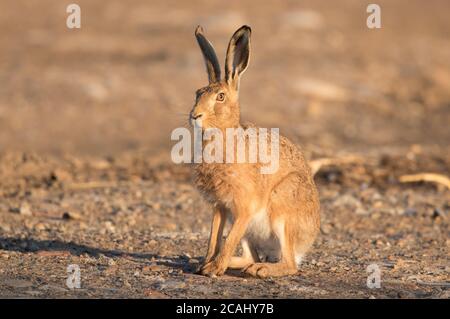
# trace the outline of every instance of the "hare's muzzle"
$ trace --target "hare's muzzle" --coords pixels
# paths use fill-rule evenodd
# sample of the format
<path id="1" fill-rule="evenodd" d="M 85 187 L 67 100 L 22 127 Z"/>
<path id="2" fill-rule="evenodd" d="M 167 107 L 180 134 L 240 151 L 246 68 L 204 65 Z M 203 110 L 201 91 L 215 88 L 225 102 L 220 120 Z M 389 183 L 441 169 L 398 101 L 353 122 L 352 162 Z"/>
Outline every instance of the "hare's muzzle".
<path id="1" fill-rule="evenodd" d="M 195 113 L 191 112 L 190 117 L 190 121 L 192 126 L 201 127 L 201 124 L 203 113 Z"/>
<path id="2" fill-rule="evenodd" d="M 203 115 L 203 113 L 199 113 L 201 114 L 195 114 L 197 115 L 191 114 L 191 118 L 195 120 L 200 119 Z"/>

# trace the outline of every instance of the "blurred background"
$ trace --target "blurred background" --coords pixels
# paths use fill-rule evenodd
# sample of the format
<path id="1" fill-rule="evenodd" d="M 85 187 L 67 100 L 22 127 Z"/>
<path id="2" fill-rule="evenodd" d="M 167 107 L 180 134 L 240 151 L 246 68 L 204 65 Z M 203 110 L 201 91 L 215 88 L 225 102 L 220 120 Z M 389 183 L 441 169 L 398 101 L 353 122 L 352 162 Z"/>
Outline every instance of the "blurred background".
<path id="1" fill-rule="evenodd" d="M 381 8 L 381 29 L 368 29 L 366 23 L 368 1 L 349 0 L 329 1 L 264 1 L 40 0 L 0 0 L 0 297 L 36 297 L 251 298 L 450 298 L 448 287 L 450 268 L 448 264 L 450 195 L 449 187 L 450 157 L 450 1 L 418 0 L 375 1 Z M 204 27 L 223 64 L 228 41 L 235 30 L 245 23 L 253 27 L 251 63 L 241 82 L 241 112 L 243 119 L 264 127 L 279 127 L 281 133 L 303 147 L 308 158 L 331 160 L 314 175 L 321 201 L 321 233 L 301 268 L 301 275 L 263 281 L 230 276 L 221 282 L 192 274 L 203 261 L 209 235 L 211 210 L 191 184 L 189 167 L 170 162 L 171 130 L 187 124 L 187 115 L 193 106 L 196 89 L 207 85 L 207 73 L 193 32 L 199 23 Z M 366 266 L 375 262 L 383 269 L 382 289 L 368 290 Z M 81 265 L 82 289 L 66 289 L 68 264 Z M 66 7 L 75 1 L 81 8 L 81 29 L 68 29 Z M 402 176 L 420 173 L 436 173 L 433 183 L 402 183 Z"/>
<path id="2" fill-rule="evenodd" d="M 450 52 L 449 1 L 376 1 L 381 7 L 382 29 L 368 29 L 366 25 L 368 1 L 226 1 L 117 1 L 76 0 L 81 9 L 81 29 L 67 29 L 66 24 L 66 6 L 75 1 L 36 0 L 28 1 L 12 1 L 0 0 L 0 150 L 33 151 L 56 154 L 88 154 L 103 155 L 137 150 L 149 153 L 170 153 L 170 131 L 186 123 L 186 115 L 193 105 L 195 89 L 208 84 L 201 54 L 193 34 L 198 23 L 204 26 L 208 37 L 215 47 L 222 65 L 230 36 L 242 24 L 249 24 L 253 30 L 251 63 L 241 83 L 242 118 L 266 127 L 280 127 L 283 134 L 304 145 L 335 151 L 375 151 L 408 148 L 414 144 L 447 152 L 450 139 Z"/>

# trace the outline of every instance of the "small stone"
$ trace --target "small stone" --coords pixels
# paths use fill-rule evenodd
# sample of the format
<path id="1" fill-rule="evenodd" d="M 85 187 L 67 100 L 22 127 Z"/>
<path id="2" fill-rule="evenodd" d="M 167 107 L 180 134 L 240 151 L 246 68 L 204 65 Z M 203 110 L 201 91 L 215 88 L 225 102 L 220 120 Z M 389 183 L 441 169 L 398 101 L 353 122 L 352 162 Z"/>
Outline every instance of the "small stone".
<path id="1" fill-rule="evenodd" d="M 34 290 L 29 290 L 25 292 L 27 294 L 34 297 L 38 297 L 38 296 L 42 295 L 42 292 Z"/>
<path id="2" fill-rule="evenodd" d="M 118 270 L 118 267 L 116 265 L 112 265 L 110 266 L 104 270 L 104 274 L 109 275 L 107 276 L 115 274 Z"/>
<path id="3" fill-rule="evenodd" d="M 445 217 L 445 215 L 442 211 L 438 209 L 434 209 L 432 216 L 433 219 L 435 219 L 439 217 Z"/>
<path id="4" fill-rule="evenodd" d="M 184 288 L 186 287 L 186 283 L 181 281 L 169 280 L 166 281 L 157 285 L 161 290 L 168 289 L 179 289 Z"/>
<path id="5" fill-rule="evenodd" d="M 323 224 L 321 227 L 321 232 L 326 235 L 330 234 L 332 230 L 332 225 L 328 224 Z"/>
<path id="6" fill-rule="evenodd" d="M 92 160 L 90 163 L 91 167 L 92 167 L 98 170 L 103 170 L 108 169 L 111 165 L 111 163 L 106 160 L 102 159 L 98 159 L 96 160 Z"/>
<path id="7" fill-rule="evenodd" d="M 24 216 L 32 216 L 32 212 L 29 204 L 27 203 L 23 203 L 20 207 L 20 214 Z"/>
<path id="8" fill-rule="evenodd" d="M 156 290 L 151 289 L 148 289 L 144 290 L 144 295 L 145 295 L 150 298 L 160 299 L 163 298 L 167 298 L 167 295 L 164 294 Z"/>
<path id="9" fill-rule="evenodd" d="M 20 214 L 20 206 L 19 208 L 15 207 L 10 207 L 9 210 L 9 212 L 14 213 Z"/>
<path id="10" fill-rule="evenodd" d="M 381 218 L 381 214 L 378 212 L 376 212 L 372 214 L 371 217 L 372 219 L 376 220 Z"/>
<path id="11" fill-rule="evenodd" d="M 65 170 L 58 168 L 53 172 L 53 176 L 59 181 L 65 182 L 66 181 L 70 181 L 72 178 L 71 174 Z"/>
<path id="12" fill-rule="evenodd" d="M 153 246 L 158 244 L 158 242 L 156 240 L 152 239 L 148 242 L 148 245 Z"/>
<path id="13" fill-rule="evenodd" d="M 0 230 L 2 230 L 4 232 L 9 232 L 11 231 L 11 227 L 8 225 L 0 225 Z"/>
<path id="14" fill-rule="evenodd" d="M 315 264 L 320 267 L 321 267 L 325 265 L 325 263 L 320 261 Z"/>
<path id="15" fill-rule="evenodd" d="M 4 252 L 0 254 L 0 258 L 9 259 L 10 257 L 10 255 Z"/>
<path id="16" fill-rule="evenodd" d="M 404 216 L 415 216 L 417 215 L 417 211 L 413 208 L 407 208 L 403 213 Z"/>
<path id="17" fill-rule="evenodd" d="M 108 258 L 107 262 L 109 266 L 113 266 L 117 264 L 116 263 L 114 259 L 110 258 Z"/>
<path id="18" fill-rule="evenodd" d="M 46 225 L 43 223 L 38 223 L 33 227 L 38 231 L 42 231 L 46 230 Z"/>
<path id="19" fill-rule="evenodd" d="M 115 233 L 116 231 L 116 229 L 111 221 L 106 221 L 104 224 L 104 225 L 106 229 L 107 230 L 111 233 Z"/>
<path id="20" fill-rule="evenodd" d="M 37 254 L 38 256 L 43 257 L 59 257 L 57 256 L 65 257 L 69 256 L 72 254 L 68 251 L 62 251 L 52 250 L 46 251 L 48 250 L 44 250 L 42 251 L 38 251 Z"/>
<path id="21" fill-rule="evenodd" d="M 174 223 L 166 223 L 164 226 L 165 229 L 173 231 L 177 229 L 177 225 Z"/>
<path id="22" fill-rule="evenodd" d="M 381 201 L 375 201 L 372 206 L 374 207 L 372 208 L 379 208 L 383 207 L 383 202 Z"/>
<path id="23" fill-rule="evenodd" d="M 142 271 L 145 273 L 150 272 L 159 272 L 167 269 L 165 267 L 161 265 L 154 264 L 152 265 L 151 265 L 143 267 Z"/>
<path id="24" fill-rule="evenodd" d="M 79 213 L 75 212 L 64 212 L 62 216 L 62 219 L 67 220 L 79 220 L 81 219 L 81 215 Z"/>
<path id="25" fill-rule="evenodd" d="M 149 206 L 150 206 L 155 210 L 160 210 L 161 208 L 161 204 L 158 202 L 153 202 L 155 203 L 150 203 Z"/>

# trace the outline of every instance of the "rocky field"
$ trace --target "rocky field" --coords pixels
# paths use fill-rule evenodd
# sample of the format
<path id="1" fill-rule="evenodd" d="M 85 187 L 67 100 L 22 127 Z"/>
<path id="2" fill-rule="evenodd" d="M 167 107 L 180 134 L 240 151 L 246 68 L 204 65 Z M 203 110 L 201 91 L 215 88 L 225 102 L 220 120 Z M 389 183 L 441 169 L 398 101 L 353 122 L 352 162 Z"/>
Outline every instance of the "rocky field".
<path id="1" fill-rule="evenodd" d="M 366 27 L 366 3 L 355 1 L 275 1 L 255 2 L 227 1 L 227 6 L 215 1 L 172 2 L 160 1 L 78 1 L 82 11 L 82 28 L 76 31 L 65 28 L 67 1 L 0 1 L 0 297 L 9 298 L 412 298 L 449 298 L 450 190 L 443 183 L 425 182 L 402 183 L 400 177 L 407 174 L 429 173 L 450 176 L 450 54 L 448 1 L 378 1 L 382 10 L 382 29 L 372 31 Z M 279 127 L 282 134 L 302 146 L 308 159 L 333 158 L 315 174 L 321 201 L 321 233 L 296 276 L 258 280 L 232 271 L 216 279 L 194 274 L 206 252 L 212 211 L 192 186 L 189 166 L 175 165 L 170 161 L 170 131 L 185 124 L 194 100 L 194 91 L 207 83 L 203 62 L 193 34 L 196 24 L 202 24 L 223 60 L 228 39 L 236 28 L 245 23 L 253 27 L 251 64 L 241 83 L 242 117 L 265 127 Z M 71 289 L 67 284 L 69 266 L 80 269 L 80 288 Z M 379 268 L 381 288 L 369 289 L 366 280 L 372 273 L 370 266 Z"/>

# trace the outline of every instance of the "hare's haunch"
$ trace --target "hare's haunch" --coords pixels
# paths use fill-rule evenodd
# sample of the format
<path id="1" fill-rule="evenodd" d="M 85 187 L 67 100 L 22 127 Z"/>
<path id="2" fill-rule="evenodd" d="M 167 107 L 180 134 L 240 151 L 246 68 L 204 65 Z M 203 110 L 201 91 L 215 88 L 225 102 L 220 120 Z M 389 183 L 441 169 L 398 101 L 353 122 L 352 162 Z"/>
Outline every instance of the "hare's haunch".
<path id="1" fill-rule="evenodd" d="M 318 193 L 309 168 L 300 149 L 284 137 L 279 136 L 279 166 L 274 174 L 262 174 L 260 170 L 261 164 L 248 162 L 240 163 L 194 163 L 195 183 L 197 187 L 214 208 L 209 245 L 204 265 L 198 270 L 201 274 L 212 276 L 221 275 L 229 268 L 241 269 L 252 276 L 265 277 L 295 274 L 302 257 L 312 245 L 319 230 L 320 220 Z M 254 126 L 247 124 L 241 124 L 238 96 L 240 78 L 249 65 L 251 30 L 249 26 L 243 26 L 235 32 L 230 41 L 226 55 L 224 80 L 221 76 L 221 70 L 214 48 L 206 38 L 201 27 L 197 27 L 195 35 L 204 57 L 209 80 L 209 85 L 197 91 L 196 102 L 190 114 L 190 122 L 201 129 L 215 128 L 225 132 L 227 128 L 246 128 Z M 232 228 L 222 244 L 224 226 L 227 219 L 232 221 Z M 233 255 L 240 242 L 242 247 L 242 255 L 238 257 Z"/>

